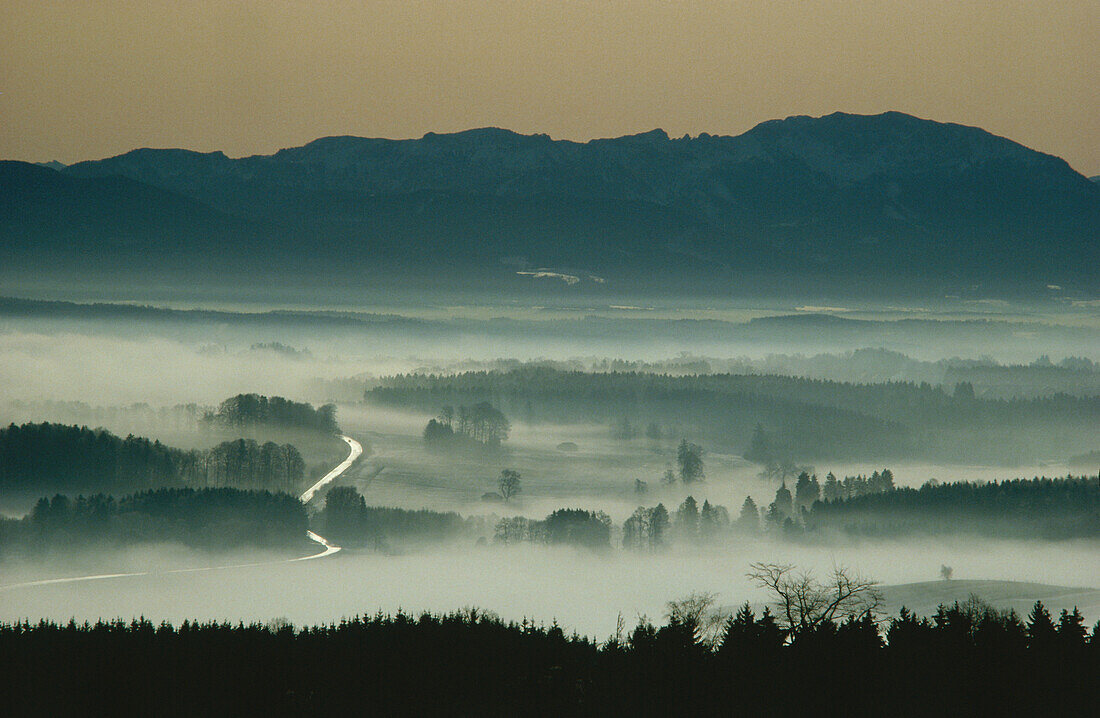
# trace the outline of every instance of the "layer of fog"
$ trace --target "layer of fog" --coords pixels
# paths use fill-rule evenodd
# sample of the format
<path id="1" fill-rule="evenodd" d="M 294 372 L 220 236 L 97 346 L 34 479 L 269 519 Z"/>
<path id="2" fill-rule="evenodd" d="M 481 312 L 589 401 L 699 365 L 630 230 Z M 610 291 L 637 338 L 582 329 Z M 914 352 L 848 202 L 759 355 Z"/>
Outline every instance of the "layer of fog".
<path id="1" fill-rule="evenodd" d="M 1100 328 L 1100 319 L 1095 310 L 1100 300 L 1052 289 L 1046 297 L 992 297 L 979 286 L 960 287 L 957 293 L 939 296 L 896 292 L 887 300 L 850 293 L 838 298 L 798 284 L 784 283 L 778 291 L 740 293 L 737 286 L 723 296 L 668 292 L 656 296 L 620 283 L 568 287 L 557 282 L 533 282 L 513 287 L 513 293 L 491 285 L 475 291 L 418 285 L 379 286 L 358 277 L 347 283 L 302 281 L 292 286 L 284 277 L 268 282 L 222 282 L 199 275 L 186 284 L 173 283 L 163 276 L 150 280 L 130 275 L 115 283 L 84 273 L 56 282 L 44 277 L 0 273 L 0 296 L 16 296 L 50 301 L 105 302 L 238 312 L 258 312 L 278 308 L 302 311 L 363 312 L 401 315 L 425 319 L 483 319 L 505 317 L 524 319 L 573 318 L 596 315 L 630 318 L 685 318 L 743 322 L 758 317 L 797 313 L 827 313 L 843 317 L 867 319 L 967 319 L 980 318 L 1033 321 Z"/>
<path id="2" fill-rule="evenodd" d="M 176 543 L 138 544 L 115 546 L 92 546 L 72 545 L 50 548 L 47 552 L 36 554 L 6 555 L 0 565 L 0 606 L 5 596 L 29 589 L 7 589 L 12 586 L 43 581 L 63 580 L 107 574 L 135 574 L 216 570 L 233 571 L 259 564 L 266 566 L 285 563 L 297 558 L 319 553 L 318 544 L 303 538 L 300 543 L 279 549 L 255 548 L 238 548 L 230 550 L 208 549 L 202 550 Z"/>
<path id="3" fill-rule="evenodd" d="M 142 403 L 158 406 L 195 403 L 214 404 L 233 394 L 250 392 L 300 397 L 316 376 L 345 377 L 364 370 L 364 364 L 355 357 L 348 359 L 333 357 L 303 361 L 268 352 L 250 351 L 244 342 L 233 350 L 164 339 L 130 339 L 70 333 L 48 334 L 13 332 L 0 335 L 0 404 L 16 401 L 35 404 L 47 401 L 80 401 L 96 406 L 115 406 Z M 400 363 L 376 360 L 370 366 L 377 371 L 395 370 L 406 366 Z"/>
<path id="4" fill-rule="evenodd" d="M 530 425 L 515 421 L 504 452 L 480 454 L 434 453 L 426 449 L 420 435 L 429 415 L 377 407 L 341 405 L 338 412 L 345 430 L 369 440 L 373 453 L 343 480 L 359 488 L 368 504 L 412 509 L 423 508 L 472 515 L 525 516 L 538 519 L 561 507 L 606 511 L 619 524 L 640 505 L 652 506 L 661 501 L 672 511 L 686 496 L 724 506 L 735 518 L 746 496 L 751 496 L 763 512 L 773 499 L 778 483 L 762 476 L 761 467 L 736 455 L 708 450 L 704 457 L 706 481 L 689 485 L 661 483 L 666 470 L 676 470 L 676 437 L 658 442 L 642 439 L 625 442 L 610 439 L 607 425 Z M 807 468 L 823 477 L 830 471 L 841 478 L 891 469 L 897 485 L 919 487 L 928 481 L 982 481 L 1067 475 L 1069 467 L 1058 463 L 1030 466 L 978 466 L 905 462 L 830 462 Z M 504 467 L 521 471 L 524 491 L 507 504 L 484 502 L 481 495 L 495 491 L 497 478 Z M 635 493 L 635 479 L 647 482 L 646 493 Z M 564 451 L 557 447 L 565 441 L 576 445 L 576 450 Z"/>
<path id="5" fill-rule="evenodd" d="M 615 550 L 610 557 L 533 546 L 475 548 L 471 542 L 442 551 L 394 555 L 348 552 L 319 562 L 185 574 L 170 574 L 0 591 L 0 620 L 144 615 L 152 619 L 215 618 L 262 620 L 283 615 L 298 623 L 334 621 L 343 615 L 395 608 L 445 610 L 478 604 L 514 619 L 531 616 L 603 637 L 614 628 L 616 615 L 660 617 L 664 602 L 696 590 L 716 591 L 726 604 L 762 598 L 743 578 L 750 560 L 791 561 L 823 571 L 842 562 L 888 583 L 934 580 L 942 563 L 953 566 L 957 578 L 1004 579 L 1076 586 L 1100 587 L 1100 556 L 1095 544 L 931 540 L 861 543 L 841 548 L 760 543 L 729 549 L 680 549 L 643 557 Z M 70 421 L 65 409 L 44 403 L 80 401 L 101 408 L 143 403 L 158 407 L 193 403 L 212 405 L 235 393 L 254 392 L 317 402 L 332 398 L 333 386 L 316 382 L 452 365 L 471 360 L 603 357 L 658 361 L 688 352 L 711 356 L 763 356 L 778 349 L 718 342 L 686 343 L 639 333 L 629 344 L 584 337 L 552 342 L 533 330 L 512 335 L 454 334 L 441 343 L 438 335 L 351 332 L 346 336 L 274 327 L 262 329 L 204 325 L 177 331 L 158 326 L 88 323 L 81 326 L 18 322 L 0 326 L 0 421 Z M 338 417 L 346 430 L 370 443 L 375 453 L 349 477 L 371 504 L 541 518 L 562 505 L 609 512 L 618 524 L 637 506 L 665 502 L 670 509 L 688 494 L 726 506 L 734 515 L 747 494 L 765 508 L 776 486 L 758 477 L 759 469 L 735 455 L 709 450 L 706 484 L 661 488 L 660 476 L 673 461 L 670 442 L 653 450 L 643 440 L 626 445 L 609 440 L 607 426 L 514 426 L 509 452 L 495 459 L 461 460 L 426 453 L 419 437 L 427 415 L 342 405 Z M 85 572 L 167 569 L 282 559 L 272 555 L 221 558 L 174 548 L 0 566 L 0 585 Z M 1064 464 L 1005 468 L 888 463 L 898 484 L 917 486 L 932 478 L 942 481 L 1065 475 Z M 490 505 L 480 500 L 504 465 L 520 469 L 525 492 L 510 506 Z M 165 438 L 172 432 L 135 412 L 106 425 L 111 431 Z M 1000 358 L 1030 361 L 1043 352 L 1058 360 L 1059 352 L 1019 337 L 1013 345 L 989 350 Z M 930 360 L 966 352 L 953 345 L 917 346 L 893 347 Z M 837 350 L 837 343 L 791 334 L 789 347 L 808 353 Z M 884 466 L 854 463 L 814 466 L 818 473 L 865 474 Z M 304 356 L 251 348 L 275 341 L 310 351 Z M 1098 344 L 1072 347 L 1067 341 L 1062 353 L 1100 358 Z M 646 495 L 634 494 L 634 479 L 650 483 Z M 578 444 L 575 454 L 556 448 L 564 440 Z M 354 381 L 340 399 L 359 390 Z"/>
<path id="6" fill-rule="evenodd" d="M 241 318 L 179 321 L 171 319 L 27 319 L 0 316 L 0 406 L 11 401 L 81 401 L 96 405 L 212 403 L 235 393 L 251 391 L 314 400 L 353 398 L 365 386 L 362 380 L 342 386 L 333 381 L 423 369 L 460 369 L 500 359 L 571 361 L 592 365 L 601 359 L 656 362 L 685 357 L 713 357 L 716 370 L 739 370 L 735 357 L 758 362 L 761 372 L 784 362 L 766 362 L 770 355 L 840 353 L 875 345 L 927 362 L 953 357 L 976 358 L 986 355 L 998 361 L 1032 362 L 1042 353 L 1057 362 L 1072 355 L 1100 359 L 1100 334 L 1076 327 L 1072 336 L 1049 335 L 1040 347 L 1024 329 L 993 342 L 963 341 L 956 331 L 932 342 L 924 335 L 907 338 L 902 328 L 888 336 L 833 332 L 826 327 L 792 325 L 743 341 L 726 329 L 724 338 L 712 336 L 705 326 L 657 328 L 632 315 L 613 320 L 618 336 L 610 338 L 579 320 L 571 324 L 530 318 L 532 308 L 515 307 L 510 311 L 524 318 L 496 323 L 488 317 L 479 324 L 441 318 L 426 326 L 413 319 L 346 326 L 289 315 L 260 322 Z M 293 353 L 257 348 L 274 345 L 289 346 Z"/>
<path id="7" fill-rule="evenodd" d="M 816 548 L 758 541 L 723 549 L 679 548 L 652 555 L 637 555 L 617 550 L 604 556 L 564 548 L 456 546 L 448 550 L 391 555 L 349 551 L 318 561 L 186 574 L 166 574 L 0 591 L 0 621 L 45 617 L 60 620 L 139 616 L 177 622 L 187 618 L 263 621 L 283 616 L 298 624 L 333 622 L 344 616 L 400 609 L 446 611 L 473 605 L 490 609 L 511 620 L 529 617 L 601 638 L 613 632 L 619 613 L 631 624 L 642 614 L 659 621 L 666 601 L 697 591 L 715 592 L 724 606 L 766 599 L 744 576 L 751 561 L 793 562 L 821 573 L 842 564 L 890 585 L 937 580 L 941 564 L 952 565 L 957 580 L 994 579 L 1080 587 L 1100 586 L 1100 565 L 1095 544 L 942 540 L 864 543 L 843 548 Z M 1089 622 L 1097 618 L 1096 592 L 1079 592 Z M 951 593 L 951 582 L 942 582 L 945 597 Z M 1039 598 L 1046 589 L 1031 587 Z M 2 583 L 11 583 L 6 571 Z"/>

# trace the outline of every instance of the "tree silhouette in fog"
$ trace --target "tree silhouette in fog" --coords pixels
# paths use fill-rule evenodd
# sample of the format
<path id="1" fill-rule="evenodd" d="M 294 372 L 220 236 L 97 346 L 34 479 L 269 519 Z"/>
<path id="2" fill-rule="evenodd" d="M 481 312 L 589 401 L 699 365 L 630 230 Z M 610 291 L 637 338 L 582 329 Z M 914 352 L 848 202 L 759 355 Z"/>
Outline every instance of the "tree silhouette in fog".
<path id="1" fill-rule="evenodd" d="M 498 490 L 506 502 L 521 492 L 522 488 L 522 483 L 520 473 L 513 469 L 503 469 L 498 480 Z"/>
<path id="2" fill-rule="evenodd" d="M 704 452 L 701 446 L 683 439 L 677 450 L 677 459 L 681 481 L 687 484 L 701 481 L 705 478 L 704 471 L 703 456 Z"/>
<path id="3" fill-rule="evenodd" d="M 438 417 L 429 420 L 423 432 L 423 438 L 430 447 L 446 448 L 479 447 L 496 449 L 507 439 L 511 426 L 504 414 L 487 402 L 481 402 L 469 407 L 461 405 L 456 408 L 445 405 L 440 411 Z"/>

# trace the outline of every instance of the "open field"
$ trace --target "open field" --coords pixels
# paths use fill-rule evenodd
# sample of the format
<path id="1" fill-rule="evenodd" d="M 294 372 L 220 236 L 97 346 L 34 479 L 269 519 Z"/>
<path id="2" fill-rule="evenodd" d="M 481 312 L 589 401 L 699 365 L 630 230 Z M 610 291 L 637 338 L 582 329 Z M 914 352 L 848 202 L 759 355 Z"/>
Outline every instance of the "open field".
<path id="1" fill-rule="evenodd" d="M 341 421 L 347 430 L 370 442 L 374 454 L 360 466 L 359 474 L 371 474 L 370 480 L 357 484 L 370 503 L 387 506 L 468 512 L 501 511 L 501 506 L 481 502 L 482 493 L 493 491 L 501 468 L 515 468 L 523 475 L 523 492 L 514 502 L 513 512 L 539 515 L 560 507 L 562 503 L 603 510 L 620 522 L 639 504 L 651 505 L 660 501 L 672 508 L 690 494 L 701 504 L 705 499 L 736 512 L 747 495 L 766 506 L 778 486 L 774 480 L 761 477 L 761 467 L 735 455 L 708 451 L 705 455 L 706 481 L 686 487 L 681 483 L 665 487 L 660 480 L 667 469 L 675 469 L 677 439 L 652 440 L 641 437 L 629 441 L 613 440 L 607 426 L 584 424 L 534 426 L 516 423 L 502 452 L 481 454 L 439 453 L 426 450 L 421 434 L 430 415 L 353 404 L 339 406 Z M 891 468 L 898 486 L 918 487 L 928 481 L 983 481 L 1065 475 L 1069 467 L 1058 463 L 1030 466 L 1002 466 L 890 462 L 886 464 L 839 462 L 812 467 L 822 477 L 830 471 L 841 477 Z M 634 494 L 634 479 L 648 482 L 646 494 Z M 576 443 L 576 451 L 557 448 L 563 442 Z"/>
<path id="2" fill-rule="evenodd" d="M 1058 586 L 1022 581 L 974 580 L 929 581 L 906 584 L 884 586 L 885 611 L 895 615 L 902 605 L 920 615 L 932 615 L 939 604 L 950 605 L 956 601 L 965 602 L 971 595 L 975 595 L 998 608 L 1015 610 L 1021 617 L 1026 617 L 1036 601 L 1041 601 L 1052 614 L 1077 607 L 1083 614 L 1093 620 L 1100 615 L 1100 590 L 1093 588 Z"/>

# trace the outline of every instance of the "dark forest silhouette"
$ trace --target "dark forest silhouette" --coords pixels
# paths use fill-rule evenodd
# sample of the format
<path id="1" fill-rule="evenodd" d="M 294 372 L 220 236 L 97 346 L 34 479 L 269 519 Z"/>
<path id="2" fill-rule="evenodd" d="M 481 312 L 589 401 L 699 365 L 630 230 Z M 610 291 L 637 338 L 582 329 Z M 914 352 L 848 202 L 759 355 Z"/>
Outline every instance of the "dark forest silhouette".
<path id="1" fill-rule="evenodd" d="M 758 616 L 748 604 L 718 627 L 712 642 L 687 603 L 671 603 L 669 619 L 659 627 L 643 618 L 631 632 L 621 630 L 602 642 L 529 621 L 514 624 L 475 608 L 449 614 L 374 614 L 298 629 L 281 620 L 266 625 L 188 622 L 177 626 L 140 619 L 66 625 L 43 621 L 0 625 L 0 688 L 10 715 L 109 711 L 116 714 L 201 715 L 329 715 L 366 710 L 388 714 L 679 715 L 694 711 L 719 714 L 804 716 L 825 706 L 841 707 L 846 715 L 951 715 L 956 714 L 1067 715 L 1092 705 L 1100 659 L 1100 624 L 1089 632 L 1076 609 L 1053 618 L 1039 602 L 1026 620 L 973 599 L 941 608 L 930 618 L 920 618 L 905 609 L 881 626 L 866 615 L 821 621 L 811 628 L 789 632 L 769 610 Z"/>
<path id="2" fill-rule="evenodd" d="M 182 450 L 163 445 L 158 441 L 132 435 L 122 438 L 102 429 L 42 423 L 10 426 L 0 430 L 0 488 L 8 492 L 43 493 L 58 491 L 76 493 L 116 493 L 164 487 L 224 486 L 292 491 L 303 481 L 306 465 L 298 450 L 293 445 L 242 439 L 223 442 L 209 450 Z"/>
<path id="3" fill-rule="evenodd" d="M 311 404 L 292 401 L 279 396 L 268 397 L 256 394 L 239 394 L 223 401 L 215 411 L 206 415 L 203 420 L 218 426 L 240 428 L 262 425 L 320 432 L 326 434 L 336 433 L 340 430 L 335 417 L 336 407 L 332 404 L 325 404 L 315 409 Z"/>
<path id="4" fill-rule="evenodd" d="M 124 545 L 175 542 L 199 548 L 226 549 L 243 546 L 282 548 L 303 542 L 308 523 L 305 506 L 290 494 L 222 488 L 188 489 L 149 490 L 117 498 L 101 494 L 72 497 L 60 494 L 39 500 L 24 519 L 0 519 L 0 559 L 13 555 L 38 556 L 55 552 L 70 553 L 76 548 L 104 550 Z"/>

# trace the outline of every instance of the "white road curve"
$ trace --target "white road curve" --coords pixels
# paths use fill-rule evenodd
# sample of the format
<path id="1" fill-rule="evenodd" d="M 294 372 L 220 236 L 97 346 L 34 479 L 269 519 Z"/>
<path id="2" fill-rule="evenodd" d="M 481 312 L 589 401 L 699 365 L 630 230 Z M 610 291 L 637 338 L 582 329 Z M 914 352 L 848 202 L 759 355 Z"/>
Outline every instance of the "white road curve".
<path id="1" fill-rule="evenodd" d="M 312 555 L 291 559 L 291 561 L 303 561 L 321 558 L 331 555 L 340 551 L 341 547 L 330 543 L 326 539 L 311 531 L 307 531 L 307 537 L 311 540 L 323 546 L 324 551 Z"/>
<path id="2" fill-rule="evenodd" d="M 348 444 L 350 451 L 347 458 L 303 493 L 300 497 L 300 501 L 304 504 L 308 504 L 314 497 L 317 491 L 344 473 L 363 453 L 362 445 L 356 440 L 344 435 L 340 435 L 341 440 Z M 307 538 L 324 547 L 324 550 L 314 555 L 293 559 L 294 561 L 309 560 L 320 558 L 331 555 L 340 551 L 341 547 L 332 544 L 322 537 L 312 531 L 307 531 Z"/>
<path id="3" fill-rule="evenodd" d="M 172 570 L 103 574 L 63 578 L 47 579 L 0 586 L 0 591 L 49 585 L 164 574 L 190 573 L 255 567 L 310 560 L 326 557 L 339 552 L 341 547 L 331 543 L 321 536 L 312 531 L 307 531 L 307 538 L 323 547 L 322 551 L 312 555 L 285 560 L 223 566 L 177 569 Z M 347 443 L 350 449 L 348 457 L 300 496 L 301 503 L 307 503 L 313 498 L 317 491 L 343 474 L 363 452 L 361 444 L 348 436 L 341 435 L 340 438 Z"/>
<path id="4" fill-rule="evenodd" d="M 348 436 L 340 435 L 340 438 L 350 447 L 350 452 L 347 458 L 303 493 L 300 497 L 301 503 L 309 503 L 312 499 L 317 491 L 344 473 L 363 453 L 363 449 L 360 443 Z"/>

